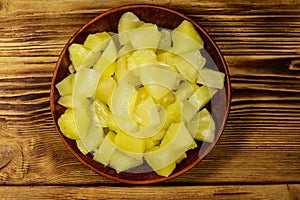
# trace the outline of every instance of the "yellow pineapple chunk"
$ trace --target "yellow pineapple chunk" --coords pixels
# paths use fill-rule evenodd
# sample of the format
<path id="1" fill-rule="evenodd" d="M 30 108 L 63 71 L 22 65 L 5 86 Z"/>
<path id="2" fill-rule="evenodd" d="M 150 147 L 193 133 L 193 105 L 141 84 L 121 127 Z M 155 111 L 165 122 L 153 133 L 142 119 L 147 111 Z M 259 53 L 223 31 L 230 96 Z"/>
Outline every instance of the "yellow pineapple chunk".
<path id="1" fill-rule="evenodd" d="M 130 44 L 136 49 L 151 49 L 156 50 L 158 47 L 161 37 L 161 33 L 158 29 L 157 25 L 149 23 L 145 23 L 136 28 L 124 33 L 129 40 Z M 149 36 L 151 37 L 146 37 Z"/>
<path id="2" fill-rule="evenodd" d="M 152 137 L 150 138 L 145 139 L 145 143 L 146 147 L 145 149 L 146 151 L 150 150 L 154 147 L 158 145 L 160 142 L 159 140 L 155 139 L 153 139 Z"/>
<path id="3" fill-rule="evenodd" d="M 215 138 L 215 123 L 209 111 L 205 108 L 204 107 L 187 125 L 187 127 L 190 133 L 196 140 L 201 141 L 209 142 L 213 142 Z"/>
<path id="4" fill-rule="evenodd" d="M 95 106 L 94 111 L 98 119 L 99 123 L 101 127 L 108 127 L 108 118 L 109 120 L 108 116 L 110 112 L 108 107 L 106 106 L 108 105 L 106 105 L 100 101 L 95 100 L 93 105 Z"/>
<path id="5" fill-rule="evenodd" d="M 184 160 L 186 157 L 187 159 L 187 154 L 185 153 L 183 153 L 176 161 L 177 164 L 181 163 L 183 159 Z"/>
<path id="6" fill-rule="evenodd" d="M 150 151 L 145 153 L 145 158 L 147 162 L 152 168 L 152 169 L 156 171 L 166 167 L 177 160 L 182 154 L 188 150 L 190 146 L 194 141 L 190 134 L 186 128 L 183 122 L 179 123 L 175 123 L 171 124 L 164 137 L 159 147 L 155 147 Z"/>
<path id="7" fill-rule="evenodd" d="M 189 102 L 198 110 L 205 106 L 211 99 L 213 95 L 214 96 L 217 91 L 217 89 L 211 88 L 209 88 L 205 86 L 202 86 L 195 90 L 195 91 L 191 97 L 189 98 Z"/>
<path id="8" fill-rule="evenodd" d="M 167 29 L 163 29 L 160 31 L 161 35 L 161 36 L 158 47 L 158 50 L 168 50 L 166 51 L 170 50 L 172 43 L 171 31 Z"/>
<path id="9" fill-rule="evenodd" d="M 116 62 L 114 62 L 110 64 L 104 71 L 101 76 L 101 78 L 108 77 L 110 77 L 114 75 L 116 67 Z"/>
<path id="10" fill-rule="evenodd" d="M 94 68 L 102 74 L 106 71 L 106 70 L 117 58 L 117 49 L 116 44 L 115 44 L 113 39 L 110 39 L 110 40 L 107 46 L 101 56 L 97 61 L 94 66 Z"/>
<path id="11" fill-rule="evenodd" d="M 114 143 L 116 134 L 113 131 L 109 131 L 105 137 L 104 138 L 98 149 L 95 152 L 93 159 L 101 163 L 106 166 L 108 165 L 111 157 L 115 151 L 116 149 L 116 147 Z"/>
<path id="12" fill-rule="evenodd" d="M 67 108 L 71 108 L 73 107 L 73 103 L 72 99 L 73 99 L 72 95 L 68 95 L 64 96 L 61 96 L 58 101 L 58 105 L 59 104 Z"/>
<path id="13" fill-rule="evenodd" d="M 128 63 L 127 61 L 128 59 L 131 55 L 131 53 L 128 53 L 124 55 L 119 57 L 116 62 L 116 65 L 114 78 L 119 82 L 123 76 L 127 74 L 129 72 L 128 67 Z"/>
<path id="14" fill-rule="evenodd" d="M 159 117 L 157 108 L 151 96 L 149 96 L 144 100 L 140 102 L 140 103 L 136 105 L 134 111 L 133 109 L 132 117 L 137 123 L 144 127 L 149 126 L 154 126 L 158 124 L 160 120 Z"/>
<path id="15" fill-rule="evenodd" d="M 206 68 L 201 68 L 203 69 L 199 70 L 199 74 L 200 74 L 197 80 L 197 84 L 198 83 L 205 85 L 209 87 L 220 89 L 221 89 L 224 87 L 224 83 L 225 75 L 223 72 L 218 71 Z"/>
<path id="16" fill-rule="evenodd" d="M 126 32 L 131 31 L 129 30 L 135 29 L 139 26 L 143 24 L 144 22 L 141 21 L 136 15 L 131 12 L 125 12 L 121 17 L 118 24 L 118 37 L 121 45 L 123 45 L 129 42 L 128 35 L 127 37 Z"/>
<path id="17" fill-rule="evenodd" d="M 120 129 L 117 124 L 113 115 L 112 112 L 109 112 L 108 115 L 107 123 L 110 130 L 117 132 L 121 130 Z"/>
<path id="18" fill-rule="evenodd" d="M 79 71 L 79 68 L 84 67 L 90 67 L 94 65 L 100 56 L 100 52 L 93 52 L 90 50 L 86 48 L 81 44 L 74 43 L 70 45 L 68 49 L 69 51 L 70 56 L 70 60 L 72 61 L 73 66 L 77 72 L 78 69 Z"/>
<path id="19" fill-rule="evenodd" d="M 79 140 L 76 140 L 77 147 L 80 149 L 83 154 L 87 153 L 86 152 L 86 151 L 91 152 L 95 152 L 98 148 L 99 146 L 102 142 L 104 138 L 104 135 L 103 128 L 98 124 L 99 123 L 92 120 L 91 121 L 88 128 L 86 132 L 87 132 L 85 136 L 80 138 Z"/>
<path id="20" fill-rule="evenodd" d="M 161 176 L 167 177 L 173 172 L 176 167 L 176 162 L 173 162 L 171 163 L 167 166 L 160 169 L 155 170 L 156 173 Z"/>
<path id="21" fill-rule="evenodd" d="M 169 105 L 166 109 L 167 118 L 165 124 L 164 123 L 164 128 L 167 129 L 171 123 L 177 123 L 181 121 L 182 121 L 182 114 L 180 102 L 177 99 L 175 102 Z"/>
<path id="22" fill-rule="evenodd" d="M 141 82 L 145 87 L 148 93 L 156 99 L 158 100 L 168 93 L 170 90 L 174 89 L 177 83 L 177 77 L 178 73 L 175 71 L 169 69 L 169 68 L 159 65 L 148 65 L 141 67 L 139 71 L 140 75 L 140 80 Z"/>
<path id="23" fill-rule="evenodd" d="M 58 120 L 58 124 L 62 133 L 67 137 L 71 139 L 77 140 L 75 139 L 80 139 L 77 128 L 74 117 L 73 110 L 71 109 L 67 109 L 64 114 L 62 114 L 60 118 Z"/>
<path id="24" fill-rule="evenodd" d="M 180 101 L 186 100 L 194 93 L 194 89 L 191 83 L 187 81 L 185 81 L 181 83 L 178 88 L 176 92 L 175 93 L 176 97 L 180 100 L 182 100 Z"/>
<path id="25" fill-rule="evenodd" d="M 191 22 L 184 20 L 179 26 L 172 31 L 173 46 L 173 50 L 178 53 L 188 52 L 191 51 L 203 48 L 204 43 L 202 39 L 196 30 Z"/>
<path id="26" fill-rule="evenodd" d="M 76 104 L 77 103 L 76 100 L 83 97 L 87 98 L 88 97 L 94 97 L 96 90 L 98 81 L 99 81 L 101 74 L 97 71 L 93 69 L 86 68 L 82 68 L 76 72 L 75 77 L 73 92 L 73 98 L 74 102 L 72 103 Z"/>
<path id="27" fill-rule="evenodd" d="M 119 149 L 116 149 L 116 150 L 113 154 L 110 159 L 110 166 L 115 169 L 117 173 L 136 167 L 142 164 L 143 163 L 143 159 L 142 155 L 137 155 L 133 153 L 125 152 Z"/>
<path id="28" fill-rule="evenodd" d="M 198 110 L 189 102 L 191 101 L 185 100 L 183 101 L 182 102 L 182 113 L 183 119 L 186 121 L 184 122 L 189 122 L 197 112 Z"/>
<path id="29" fill-rule="evenodd" d="M 127 151 L 133 153 L 144 153 L 146 148 L 146 144 L 144 139 L 136 138 L 132 136 L 128 135 L 125 133 L 121 131 L 119 131 L 116 136 L 115 138 L 115 142 L 116 146 L 124 151 Z"/>
<path id="30" fill-rule="evenodd" d="M 67 137 L 75 140 L 80 139 L 80 138 L 85 136 L 86 134 L 87 128 L 88 130 L 90 120 L 88 114 L 87 114 L 85 109 L 79 109 L 81 108 L 72 109 L 70 108 L 66 110 L 64 114 L 62 114 L 58 120 L 58 124 L 62 133 Z"/>
<path id="31" fill-rule="evenodd" d="M 163 129 L 161 130 L 153 136 L 151 137 L 152 139 L 160 141 L 161 140 L 164 138 L 166 131 Z"/>
<path id="32" fill-rule="evenodd" d="M 175 56 L 172 61 L 173 61 L 175 66 L 179 73 L 187 80 L 191 82 L 195 82 L 196 81 L 198 77 L 198 73 L 195 67 L 186 60 L 183 58 L 179 56 Z"/>
<path id="33" fill-rule="evenodd" d="M 128 61 L 128 70 L 132 70 L 136 68 L 141 66 L 141 65 L 157 63 L 156 56 L 156 55 L 153 51 L 149 50 L 137 50 L 132 53 L 132 55 L 128 58 L 127 63 Z"/>
<path id="34" fill-rule="evenodd" d="M 97 52 L 105 49 L 111 37 L 108 32 L 100 32 L 102 33 L 89 34 L 85 41 L 84 42 L 83 46 L 93 51 L 93 52 Z"/>
<path id="35" fill-rule="evenodd" d="M 135 101 L 131 101 L 131 97 L 136 93 L 136 90 L 134 86 L 129 84 L 123 81 L 121 85 L 120 82 L 115 89 L 112 95 L 110 108 L 115 118 L 115 120 L 120 129 L 127 133 L 134 133 L 139 127 L 131 120 L 130 116 L 131 104 Z"/>
<path id="36" fill-rule="evenodd" d="M 111 77 L 104 77 L 102 80 L 101 78 L 97 86 L 95 97 L 101 101 L 106 104 L 109 104 L 110 99 L 113 93 L 113 92 L 117 85 L 116 81 Z"/>
<path id="37" fill-rule="evenodd" d="M 166 108 L 171 104 L 172 104 L 176 101 L 176 97 L 174 93 L 170 91 L 168 93 L 161 98 L 160 103 L 160 104 Z"/>
<path id="38" fill-rule="evenodd" d="M 148 84 L 144 86 L 147 91 L 147 93 L 151 96 L 156 100 L 159 100 L 167 94 L 170 90 L 167 88 L 166 88 L 163 86 L 155 84 Z"/>
<path id="39" fill-rule="evenodd" d="M 72 94 L 73 90 L 74 81 L 75 77 L 75 74 L 72 74 L 68 75 L 68 76 L 58 83 L 57 83 L 55 87 L 56 87 L 58 91 L 61 96 L 70 95 Z"/>

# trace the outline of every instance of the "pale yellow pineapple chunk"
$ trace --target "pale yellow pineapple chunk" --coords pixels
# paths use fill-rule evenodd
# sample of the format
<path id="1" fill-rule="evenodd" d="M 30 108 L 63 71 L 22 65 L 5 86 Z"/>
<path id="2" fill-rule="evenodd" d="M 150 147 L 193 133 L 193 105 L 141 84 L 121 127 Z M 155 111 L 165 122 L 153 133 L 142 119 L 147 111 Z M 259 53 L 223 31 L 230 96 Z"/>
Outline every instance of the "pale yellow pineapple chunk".
<path id="1" fill-rule="evenodd" d="M 194 141 L 190 134 L 183 123 L 174 123 L 170 125 L 170 126 L 166 133 L 166 134 L 161 143 L 159 147 L 154 148 L 153 147 L 151 151 L 145 153 L 145 158 L 147 162 L 152 168 L 152 169 L 156 171 L 166 167 L 177 160 L 182 154 L 188 150 L 190 146 Z"/>
<path id="2" fill-rule="evenodd" d="M 185 20 L 176 28 L 174 29 L 177 31 L 183 33 L 187 35 L 202 46 L 203 46 L 203 41 L 199 34 L 191 22 Z"/>
<path id="3" fill-rule="evenodd" d="M 158 175 L 162 176 L 167 177 L 173 172 L 176 167 L 176 162 L 173 162 L 171 163 L 167 166 L 160 169 L 158 169 L 155 171 Z"/>
<path id="4" fill-rule="evenodd" d="M 106 104 L 102 103 L 101 101 L 95 100 L 93 104 L 95 108 L 94 107 L 94 111 L 98 119 L 99 125 L 102 127 L 108 127 L 108 121 L 109 117 L 108 116 L 110 112 L 110 111 Z"/>
<path id="5" fill-rule="evenodd" d="M 199 70 L 199 74 L 200 74 L 197 80 L 197 84 L 198 83 L 205 85 L 209 87 L 220 89 L 221 89 L 224 87 L 224 83 L 225 75 L 223 72 L 218 71 L 206 68 L 201 68 L 203 69 Z"/>
<path id="6" fill-rule="evenodd" d="M 129 54 L 134 51 L 135 51 L 134 47 L 131 47 L 133 46 L 129 43 L 126 44 L 123 45 L 123 47 L 122 45 L 118 52 L 118 58 L 127 54 Z"/>
<path id="7" fill-rule="evenodd" d="M 130 100 L 132 96 L 136 93 L 136 90 L 134 86 L 129 84 L 123 81 L 121 85 L 120 82 L 117 87 L 115 89 L 112 95 L 110 108 L 115 118 L 115 120 L 120 129 L 127 133 L 133 133 L 138 130 L 138 126 L 131 120 L 130 113 L 131 107 L 130 105 L 132 101 Z"/>
<path id="8" fill-rule="evenodd" d="M 73 107 L 73 103 L 72 99 L 73 99 L 72 95 L 68 95 L 64 96 L 61 96 L 58 101 L 58 105 L 59 104 L 67 108 L 71 108 Z"/>
<path id="9" fill-rule="evenodd" d="M 177 123 L 181 121 L 182 121 L 182 112 L 180 102 L 176 99 L 174 103 L 170 104 L 166 109 L 167 118 L 165 123 L 164 125 L 164 129 L 167 129 L 170 125 L 172 123 Z"/>
<path id="10" fill-rule="evenodd" d="M 195 67 L 186 60 L 183 58 L 179 56 L 175 56 L 172 61 L 173 61 L 175 66 L 179 73 L 187 80 L 191 82 L 195 82 L 196 81 L 198 77 L 198 73 Z"/>
<path id="11" fill-rule="evenodd" d="M 172 44 L 172 40 L 171 31 L 167 29 L 163 29 L 160 31 L 161 35 L 161 36 L 158 47 L 158 50 L 170 50 Z"/>
<path id="12" fill-rule="evenodd" d="M 87 109 L 85 108 L 79 107 L 75 107 L 77 108 L 72 108 L 73 114 L 73 116 L 77 132 L 80 138 L 81 139 L 86 137 L 88 131 L 87 131 L 91 123 L 91 118 L 89 114 Z"/>
<path id="13" fill-rule="evenodd" d="M 172 31 L 173 46 L 173 50 L 178 53 L 188 52 L 191 51 L 203 48 L 204 43 L 202 39 L 196 30 L 191 22 L 184 20 L 179 26 Z"/>
<path id="14" fill-rule="evenodd" d="M 157 63 L 156 56 L 156 55 L 153 51 L 144 49 L 146 50 L 138 50 L 134 51 L 130 57 L 129 57 L 127 61 L 128 65 L 128 70 L 132 70 L 141 66 L 141 65 Z"/>
<path id="15" fill-rule="evenodd" d="M 183 120 L 184 118 L 185 122 L 189 122 L 197 112 L 198 110 L 193 106 L 191 102 L 187 100 L 183 100 L 182 103 L 182 112 Z"/>
<path id="16" fill-rule="evenodd" d="M 81 44 L 74 43 L 70 45 L 68 49 L 69 51 L 70 56 L 70 60 L 72 61 L 73 66 L 76 71 L 83 67 L 90 67 L 94 65 L 100 56 L 100 52 L 93 52 L 90 50 L 86 48 Z"/>
<path id="17" fill-rule="evenodd" d="M 67 108 L 89 108 L 90 104 L 91 105 L 89 100 L 87 99 L 89 98 L 80 98 L 82 99 L 75 98 L 75 104 L 74 101 L 74 97 L 71 95 L 67 95 L 65 96 L 61 96 L 58 101 L 58 105 L 59 104 Z"/>
<path id="18" fill-rule="evenodd" d="M 101 78 L 108 77 L 109 77 L 113 76 L 115 72 L 116 66 L 117 65 L 116 62 L 114 62 L 110 64 L 104 71 L 101 76 Z"/>
<path id="19" fill-rule="evenodd" d="M 177 97 L 175 95 L 172 91 L 170 91 L 160 99 L 160 103 L 163 107 L 167 108 L 170 104 L 173 104 L 176 100 Z"/>
<path id="20" fill-rule="evenodd" d="M 109 131 L 105 137 L 104 138 L 98 149 L 95 151 L 93 159 L 101 163 L 106 166 L 108 165 L 111 157 L 115 151 L 116 149 L 116 145 L 114 144 L 115 136 L 116 135 L 113 131 Z"/>
<path id="21" fill-rule="evenodd" d="M 199 110 L 205 106 L 211 99 L 214 96 L 217 91 L 217 89 L 211 88 L 205 87 L 207 86 L 202 86 L 195 90 L 195 91 L 191 97 L 190 96 L 189 101 L 195 108 L 195 109 Z"/>
<path id="22" fill-rule="evenodd" d="M 134 29 L 138 27 L 139 26 L 145 22 L 142 22 L 134 13 L 130 12 L 125 12 L 121 17 L 118 24 L 118 31 L 119 33 L 122 32 Z"/>
<path id="23" fill-rule="evenodd" d="M 119 40 L 121 45 L 123 45 L 129 42 L 129 40 L 126 34 L 126 32 L 131 31 L 129 30 L 135 29 L 144 23 L 144 22 L 141 21 L 136 15 L 131 12 L 125 12 L 121 17 L 118 24 L 118 33 Z"/>
<path id="24" fill-rule="evenodd" d="M 173 58 L 177 55 L 168 51 L 164 51 L 161 53 L 157 54 L 157 59 L 160 64 L 165 66 L 171 69 L 172 70 L 176 71 L 177 69 L 177 68 L 174 61 L 173 62 Z"/>
<path id="25" fill-rule="evenodd" d="M 171 90 L 175 88 L 177 81 L 177 77 L 178 73 L 166 67 L 159 65 L 154 65 L 146 65 L 140 68 L 139 73 L 140 71 L 140 79 L 141 83 L 145 86 L 151 84 L 155 85 L 159 85 L 169 90 Z M 161 97 L 165 95 L 167 92 L 166 93 L 161 96 Z"/>
<path id="26" fill-rule="evenodd" d="M 131 45 L 136 49 L 151 49 L 156 50 L 158 47 L 160 41 L 161 35 L 161 34 L 158 29 L 157 25 L 149 23 L 144 23 L 137 28 L 126 32 L 125 33 L 130 42 Z M 149 36 L 151 37 L 146 37 Z"/>
<path id="27" fill-rule="evenodd" d="M 157 60 L 166 64 L 172 65 L 173 64 L 172 60 L 176 55 L 176 54 L 169 51 L 162 51 L 159 53 L 157 53 Z"/>
<path id="28" fill-rule="evenodd" d="M 198 71 L 203 68 L 206 62 L 206 58 L 202 56 L 199 50 L 193 50 L 195 51 L 191 51 L 184 53 L 183 53 L 179 55 L 184 59 L 192 66 Z"/>
<path id="29" fill-rule="evenodd" d="M 129 72 L 128 67 L 128 63 L 127 61 L 131 55 L 131 53 L 128 53 L 124 55 L 119 57 L 116 62 L 116 65 L 114 78 L 119 82 L 124 75 L 125 75 Z"/>
<path id="30" fill-rule="evenodd" d="M 215 138 L 215 123 L 209 111 L 205 108 L 204 107 L 187 125 L 187 127 L 190 133 L 196 140 L 201 141 L 209 142 L 213 142 Z"/>
<path id="31" fill-rule="evenodd" d="M 117 132 L 121 130 L 120 129 L 117 124 L 113 115 L 112 112 L 109 112 L 108 115 L 107 123 L 110 130 Z"/>
<path id="32" fill-rule="evenodd" d="M 115 80 L 111 77 L 105 77 L 101 79 L 100 80 L 98 83 L 95 96 L 97 98 L 95 99 L 99 99 L 102 102 L 108 105 L 114 90 L 116 88 L 117 84 Z"/>
<path id="33" fill-rule="evenodd" d="M 193 89 L 192 83 L 188 82 L 189 81 L 185 81 L 181 83 L 178 88 L 176 92 L 175 93 L 176 97 L 180 100 L 182 100 L 180 101 L 186 100 L 191 97 L 191 96 L 194 92 L 194 87 Z"/>
<path id="34" fill-rule="evenodd" d="M 115 169 L 117 173 L 136 167 L 142 164 L 143 163 L 143 159 L 142 155 L 137 155 L 133 153 L 124 152 L 124 151 L 117 149 L 116 150 L 113 154 L 110 159 L 110 166 L 114 168 Z"/>
<path id="35" fill-rule="evenodd" d="M 93 51 L 94 52 L 98 52 L 105 49 L 108 43 L 110 38 L 111 38 L 110 34 L 106 32 L 100 32 L 102 33 L 89 34 L 85 41 L 84 42 L 83 46 Z"/>
<path id="36" fill-rule="evenodd" d="M 58 124 L 62 133 L 67 137 L 75 140 L 80 139 L 78 132 L 76 123 L 75 122 L 73 111 L 72 109 L 67 109 L 64 114 L 62 114 L 60 118 L 58 120 Z"/>
<path id="37" fill-rule="evenodd" d="M 144 127 L 148 126 L 152 126 L 152 127 L 158 124 L 160 120 L 157 108 L 153 99 L 150 95 L 146 99 L 135 105 L 135 109 L 133 110 L 132 117 L 138 124 Z"/>
<path id="38" fill-rule="evenodd" d="M 166 131 L 163 129 L 160 130 L 160 131 L 150 138 L 152 138 L 152 139 L 160 141 L 161 140 L 164 138 Z"/>
<path id="39" fill-rule="evenodd" d="M 149 95 L 144 87 L 141 87 L 137 89 L 137 95 L 135 104 L 137 104 L 135 105 L 139 104 L 147 98 L 148 98 Z"/>
<path id="40" fill-rule="evenodd" d="M 156 172 L 158 170 L 162 169 L 175 162 L 176 160 L 176 156 L 174 151 L 169 151 L 171 150 L 167 148 L 163 148 L 159 146 L 155 146 L 149 151 L 145 152 L 144 157 L 147 162 L 152 169 Z"/>
<path id="41" fill-rule="evenodd" d="M 152 149 L 154 147 L 158 145 L 159 145 L 160 141 L 151 137 L 152 138 L 149 138 L 145 139 L 145 143 L 146 147 L 145 150 L 148 151 Z"/>
<path id="42" fill-rule="evenodd" d="M 57 83 L 55 87 L 56 87 L 58 91 L 61 96 L 71 95 L 73 91 L 74 80 L 75 78 L 75 74 L 71 74 L 69 75 L 61 81 L 58 83 Z"/>
<path id="43" fill-rule="evenodd" d="M 76 144 L 78 149 L 79 149 L 81 153 L 85 155 L 89 153 L 89 149 L 88 151 L 86 147 L 80 139 L 78 139 L 77 141 L 76 139 Z"/>
<path id="44" fill-rule="evenodd" d="M 96 151 L 99 146 L 102 142 L 104 138 L 104 133 L 102 128 L 98 123 L 91 120 L 89 127 L 85 136 L 86 137 L 82 137 L 78 140 L 76 140 L 77 147 L 78 147 L 83 154 L 86 154 L 86 152 L 92 152 Z"/>
<path id="45" fill-rule="evenodd" d="M 87 130 L 89 125 L 89 118 L 85 110 L 77 108 L 78 109 L 72 109 L 70 108 L 66 110 L 64 114 L 62 114 L 58 120 L 58 124 L 62 133 L 67 137 L 75 140 L 80 139 L 80 138 L 85 136 Z M 80 123 L 77 122 L 80 121 Z"/>
<path id="46" fill-rule="evenodd" d="M 167 94 L 170 90 L 167 88 L 166 88 L 163 86 L 155 84 L 148 84 L 144 86 L 150 96 L 152 96 L 155 100 L 159 100 Z"/>
<path id="47" fill-rule="evenodd" d="M 187 158 L 187 154 L 185 153 L 184 153 L 176 160 L 176 164 L 178 164 L 182 162 L 182 160 L 185 160 L 183 159 Z"/>
<path id="48" fill-rule="evenodd" d="M 117 48 L 115 42 L 114 44 L 114 40 L 110 39 L 110 40 L 107 46 L 101 56 L 97 61 L 94 66 L 94 68 L 102 74 L 106 71 L 106 70 L 117 58 Z"/>
<path id="49" fill-rule="evenodd" d="M 85 97 L 93 97 L 95 93 L 98 81 L 99 81 L 100 77 L 100 73 L 97 71 L 93 69 L 86 68 L 82 68 L 75 74 L 75 78 L 73 90 L 73 96 L 75 101 L 72 103 L 76 103 L 76 98 Z"/>
<path id="50" fill-rule="evenodd" d="M 144 139 L 138 138 L 136 138 L 121 131 L 119 131 L 116 136 L 115 138 L 115 142 L 116 146 L 126 152 L 127 151 L 133 153 L 144 153 L 146 148 L 146 144 Z"/>

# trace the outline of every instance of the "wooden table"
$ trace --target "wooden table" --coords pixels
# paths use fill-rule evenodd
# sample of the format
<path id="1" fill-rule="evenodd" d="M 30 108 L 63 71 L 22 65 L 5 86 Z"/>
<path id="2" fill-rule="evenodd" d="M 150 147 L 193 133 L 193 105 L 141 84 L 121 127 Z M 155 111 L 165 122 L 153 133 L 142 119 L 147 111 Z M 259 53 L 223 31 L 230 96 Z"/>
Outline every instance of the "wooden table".
<path id="1" fill-rule="evenodd" d="M 114 7 L 138 2 L 133 0 L 121 1 L 89 0 L 84 1 L 74 0 L 0 0 L 0 199 L 71 199 L 116 198 L 133 199 L 253 199 L 300 199 L 300 0 L 246 0 L 202 0 L 181 1 L 177 0 L 143 0 L 138 3 L 157 4 L 171 8 L 190 16 L 202 25 L 218 44 L 227 62 L 231 76 L 233 92 L 231 111 L 226 128 L 218 144 L 204 161 L 184 175 L 160 184 L 144 186 L 132 186 L 117 183 L 100 176 L 84 166 L 67 150 L 54 128 L 49 107 L 49 94 L 51 78 L 59 53 L 70 37 L 84 24 L 99 14 Z"/>

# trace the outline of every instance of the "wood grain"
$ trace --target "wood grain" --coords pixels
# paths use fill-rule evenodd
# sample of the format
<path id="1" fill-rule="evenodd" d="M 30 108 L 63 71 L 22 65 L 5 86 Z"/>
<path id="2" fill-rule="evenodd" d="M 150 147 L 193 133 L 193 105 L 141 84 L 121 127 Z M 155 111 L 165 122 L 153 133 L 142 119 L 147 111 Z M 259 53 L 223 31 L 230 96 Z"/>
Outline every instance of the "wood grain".
<path id="1" fill-rule="evenodd" d="M 259 194 L 264 198 L 284 199 L 289 193 L 286 183 L 300 183 L 300 83 L 300 2 L 295 0 L 261 1 L 250 0 L 212 1 L 144 0 L 139 3 L 151 3 L 173 8 L 190 16 L 202 25 L 214 39 L 223 53 L 230 71 L 233 89 L 232 105 L 229 119 L 224 133 L 216 147 L 202 163 L 187 173 L 164 184 L 177 185 L 220 184 L 220 186 L 197 186 L 186 187 L 187 191 L 209 191 L 198 196 L 210 197 L 216 191 L 224 189 L 230 194 L 240 190 L 250 191 L 247 197 L 256 199 L 255 194 Z M 92 196 L 100 188 L 94 187 L 83 187 L 77 190 L 79 185 L 108 185 L 100 189 L 108 194 L 113 182 L 98 175 L 86 168 L 67 151 L 54 129 L 49 106 L 49 92 L 53 70 L 60 51 L 73 33 L 89 20 L 103 12 L 114 7 L 137 2 L 131 0 L 119 1 L 92 0 L 86 1 L 60 1 L 0 0 L 0 154 L 0 184 L 13 186 L 0 186 L 0 194 L 8 198 L 18 198 L 23 193 L 30 197 L 33 191 L 50 198 L 57 194 L 63 194 L 66 188 L 58 185 L 75 185 L 69 189 L 77 196 L 84 190 L 91 191 L 84 194 Z M 152 195 L 153 187 L 137 190 L 140 194 L 145 193 L 150 197 L 156 194 L 165 195 L 162 188 Z M 266 186 L 221 186 L 222 184 L 271 184 Z M 117 188 L 113 195 L 129 193 L 127 188 Z M 14 187 L 13 185 L 49 185 L 44 187 Z M 213 195 L 217 199 L 226 199 L 223 195 Z M 169 187 L 169 191 L 175 191 L 176 187 Z M 240 197 L 233 194 L 234 199 Z M 299 195 L 299 185 L 296 190 Z M 66 198 L 71 197 L 65 194 Z"/>
<path id="2" fill-rule="evenodd" d="M 300 198 L 300 185 L 261 185 L 257 186 L 247 185 L 212 186 L 186 186 L 182 187 L 178 186 L 163 186 L 152 188 L 154 187 L 136 187 L 133 192 L 133 188 L 96 186 L 88 187 L 79 187 L 69 186 L 65 187 L 53 186 L 42 186 L 30 187 L 26 186 L 14 187 L 8 186 L 0 187 L 0 196 L 2 200 L 11 199 L 82 199 L 80 200 L 87 199 L 128 199 L 132 200 L 137 199 L 170 199 L 171 196 L 174 199 L 212 199 L 217 200 L 224 199 L 241 200 L 239 199 L 260 200 L 271 199 L 275 200 L 290 199 L 292 200 Z"/>

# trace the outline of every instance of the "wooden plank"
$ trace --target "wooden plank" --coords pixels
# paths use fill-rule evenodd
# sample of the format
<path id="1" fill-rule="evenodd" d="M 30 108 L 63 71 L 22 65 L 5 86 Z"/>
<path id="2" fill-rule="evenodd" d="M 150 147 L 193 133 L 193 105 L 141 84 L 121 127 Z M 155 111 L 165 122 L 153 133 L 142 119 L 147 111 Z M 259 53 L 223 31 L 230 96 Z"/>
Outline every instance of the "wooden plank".
<path id="1" fill-rule="evenodd" d="M 139 3 L 152 3 L 167 6 L 187 14 L 201 24 L 212 36 L 224 54 L 230 70 L 233 89 L 232 105 L 229 119 L 224 133 L 215 149 L 200 165 L 168 183 L 210 184 L 251 183 L 281 183 L 290 182 L 295 183 L 300 181 L 300 101 L 300 71 L 295 65 L 300 59 L 300 11 L 300 2 L 291 0 L 269 1 L 242 1 L 238 0 L 228 1 L 173 1 L 144 0 Z M 113 7 L 137 2 L 131 0 L 120 2 L 99 0 L 79 2 L 75 0 L 65 1 L 31 1 L 17 0 L 13 1 L 3 0 L 0 9 L 0 166 L 0 184 L 84 184 L 111 184 L 112 182 L 92 172 L 76 160 L 66 149 L 54 129 L 49 108 L 49 91 L 53 69 L 61 49 L 74 32 L 95 16 Z"/>
<path id="2" fill-rule="evenodd" d="M 247 118 L 239 123 L 230 124 L 224 133 L 219 143 L 216 147 L 206 159 L 196 167 L 185 174 L 169 182 L 209 184 L 216 183 L 260 183 L 267 182 L 271 183 L 292 182 L 296 182 L 300 180 L 300 159 L 299 147 L 300 145 L 299 130 L 290 130 L 285 127 L 284 130 L 278 131 L 277 127 L 266 128 L 271 124 L 251 124 L 247 126 L 244 122 Z M 1 131 L 1 146 L 2 152 L 6 152 L 6 157 L 1 159 L 5 159 L 0 175 L 0 184 L 75 184 L 79 183 L 83 184 L 112 183 L 112 182 L 94 173 L 79 162 L 69 153 L 60 140 L 58 136 L 54 131 L 50 122 L 39 125 L 42 120 L 38 120 L 29 123 L 15 122 L 15 128 Z M 263 128 L 256 128 L 260 125 Z"/>
<path id="3" fill-rule="evenodd" d="M 120 187 L 98 186 L 81 187 L 65 186 L 0 186 L 0 197 L 5 200 L 8 199 L 95 199 L 128 199 L 132 200 L 137 199 L 217 199 L 215 200 L 223 199 L 227 199 L 229 198 L 233 200 L 246 199 L 252 200 L 255 199 L 259 200 L 270 199 L 278 200 L 287 199 L 300 199 L 300 187 L 297 183 L 296 185 L 240 185 L 218 186 L 161 186 L 153 187 L 149 186 L 137 187 Z"/>

